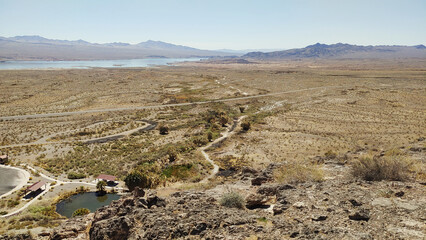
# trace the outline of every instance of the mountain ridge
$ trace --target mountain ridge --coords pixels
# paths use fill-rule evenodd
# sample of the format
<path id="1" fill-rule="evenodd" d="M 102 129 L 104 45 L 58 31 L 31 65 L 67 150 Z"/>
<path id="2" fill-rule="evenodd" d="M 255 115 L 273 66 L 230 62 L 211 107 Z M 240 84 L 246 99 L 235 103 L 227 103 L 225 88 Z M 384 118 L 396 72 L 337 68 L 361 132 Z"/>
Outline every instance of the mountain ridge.
<path id="1" fill-rule="evenodd" d="M 345 43 L 327 44 L 315 43 L 317 44 L 310 45 L 304 48 L 291 49 L 287 50 L 270 52 L 251 52 L 242 56 L 242 58 L 246 58 L 270 60 L 286 59 L 313 58 L 396 58 L 400 57 L 404 58 L 415 57 L 426 58 L 426 53 L 424 45 L 408 46 L 397 45 L 389 46 L 385 45 L 371 46 L 353 45 Z"/>
<path id="2" fill-rule="evenodd" d="M 120 42 L 106 43 L 92 43 L 82 40 L 66 40 L 50 39 L 35 35 L 30 36 L 0 37 L 0 60 L 88 60 L 125 59 L 148 58 L 154 56 L 165 58 L 211 57 L 221 57 L 234 56 L 237 54 L 217 51 L 205 50 L 159 41 L 150 40 L 134 44 Z"/>
<path id="3" fill-rule="evenodd" d="M 25 36 L 3 37 L 0 36 L 0 60 L 85 60 L 128 59 L 158 57 L 167 58 L 208 57 L 231 57 L 240 56 L 245 59 L 268 60 L 293 59 L 338 58 L 336 59 L 351 58 L 376 58 L 380 59 L 391 58 L 426 58 L 426 47 L 422 44 L 413 46 L 393 45 L 370 45 L 366 46 L 343 43 L 329 44 L 316 43 L 302 48 L 274 51 L 256 51 L 248 52 L 228 49 L 218 50 L 204 50 L 182 45 L 178 45 L 161 41 L 151 40 L 134 44 L 121 42 L 103 43 L 92 43 L 81 39 L 77 40 L 68 40 L 50 39 L 37 35 L 23 35 Z"/>

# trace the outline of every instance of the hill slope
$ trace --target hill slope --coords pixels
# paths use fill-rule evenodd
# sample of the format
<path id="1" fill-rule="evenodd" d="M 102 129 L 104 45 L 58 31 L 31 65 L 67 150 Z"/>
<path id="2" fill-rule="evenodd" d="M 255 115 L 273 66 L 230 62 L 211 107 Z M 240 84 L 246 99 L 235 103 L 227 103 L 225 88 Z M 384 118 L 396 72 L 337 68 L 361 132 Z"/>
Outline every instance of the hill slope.
<path id="1" fill-rule="evenodd" d="M 426 58 L 426 51 L 424 45 L 410 46 L 362 46 L 338 43 L 329 45 L 317 43 L 318 44 L 311 45 L 304 48 L 281 51 L 269 52 L 251 52 L 244 55 L 243 58 L 266 59 L 288 59 L 311 58 L 378 58 L 382 59 L 389 58 Z"/>
<path id="2" fill-rule="evenodd" d="M 130 59 L 156 57 L 176 58 L 189 57 L 200 57 L 223 56 L 236 55 L 229 53 L 204 50 L 157 41 L 152 41 L 142 42 L 138 44 L 118 43 L 113 43 L 101 44 L 91 43 L 81 40 L 73 41 L 48 39 L 38 36 L 18 36 L 9 38 L 0 37 L 0 60 L 84 60 L 107 59 Z"/>

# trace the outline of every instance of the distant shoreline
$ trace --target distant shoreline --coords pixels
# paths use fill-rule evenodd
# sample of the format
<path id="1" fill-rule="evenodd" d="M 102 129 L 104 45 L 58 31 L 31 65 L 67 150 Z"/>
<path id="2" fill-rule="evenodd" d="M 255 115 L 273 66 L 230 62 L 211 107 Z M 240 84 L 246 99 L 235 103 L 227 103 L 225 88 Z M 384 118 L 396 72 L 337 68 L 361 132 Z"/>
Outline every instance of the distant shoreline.
<path id="1" fill-rule="evenodd" d="M 88 61 L 113 61 L 132 60 L 136 60 L 157 59 L 188 59 L 197 58 L 204 59 L 211 58 L 211 56 L 204 56 L 184 57 L 175 57 L 155 56 L 151 56 L 153 57 L 148 57 L 128 58 L 109 58 L 89 59 L 83 59 L 85 58 L 79 59 L 28 59 L 0 59 L 0 63 L 9 62 L 22 62 L 26 61 L 31 62 L 43 61 L 50 62 L 56 62 L 54 61 L 60 62 L 64 62 L 71 61 L 69 62 Z"/>
<path id="2" fill-rule="evenodd" d="M 149 58 L 127 59 L 105 60 L 83 60 L 67 61 L 63 60 L 59 61 L 55 60 L 50 61 L 40 60 L 34 60 L 30 61 L 22 60 L 16 60 L 0 61 L 0 70 L 46 70 L 69 69 L 81 69 L 104 68 L 131 68 L 146 67 L 165 66 L 176 63 L 183 62 L 187 62 L 200 61 L 206 58 L 200 58 Z"/>

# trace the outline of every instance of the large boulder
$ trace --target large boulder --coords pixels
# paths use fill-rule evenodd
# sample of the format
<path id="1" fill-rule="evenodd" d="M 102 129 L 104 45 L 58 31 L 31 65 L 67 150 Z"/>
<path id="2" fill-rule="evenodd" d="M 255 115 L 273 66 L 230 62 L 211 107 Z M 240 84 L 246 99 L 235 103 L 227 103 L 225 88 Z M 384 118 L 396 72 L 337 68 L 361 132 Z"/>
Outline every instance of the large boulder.
<path id="1" fill-rule="evenodd" d="M 90 225 L 94 218 L 94 214 L 90 212 L 90 214 L 84 216 L 71 218 L 66 221 L 65 223 L 54 229 L 50 237 L 51 240 L 65 240 L 70 239 L 68 240 L 77 239 L 86 239 L 88 238 L 87 231 L 90 226 Z"/>
<path id="2" fill-rule="evenodd" d="M 250 194 L 250 195 L 246 197 L 245 202 L 246 202 L 246 206 L 248 209 L 261 208 L 266 208 L 270 205 L 276 202 L 276 197 L 274 196 L 269 196 L 253 193 L 255 194 Z"/>

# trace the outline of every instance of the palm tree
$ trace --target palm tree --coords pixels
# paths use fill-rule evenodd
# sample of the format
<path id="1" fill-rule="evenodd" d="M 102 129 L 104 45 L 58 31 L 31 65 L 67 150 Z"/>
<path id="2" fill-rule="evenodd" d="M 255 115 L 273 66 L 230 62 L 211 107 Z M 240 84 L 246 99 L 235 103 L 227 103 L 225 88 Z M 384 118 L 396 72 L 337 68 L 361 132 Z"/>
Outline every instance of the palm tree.
<path id="1" fill-rule="evenodd" d="M 101 181 L 98 182 L 96 186 L 97 189 L 99 193 L 105 193 L 105 186 L 107 185 L 106 182 L 101 180 Z"/>

